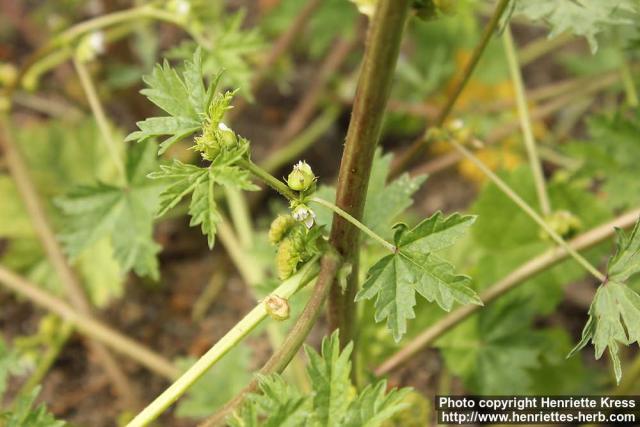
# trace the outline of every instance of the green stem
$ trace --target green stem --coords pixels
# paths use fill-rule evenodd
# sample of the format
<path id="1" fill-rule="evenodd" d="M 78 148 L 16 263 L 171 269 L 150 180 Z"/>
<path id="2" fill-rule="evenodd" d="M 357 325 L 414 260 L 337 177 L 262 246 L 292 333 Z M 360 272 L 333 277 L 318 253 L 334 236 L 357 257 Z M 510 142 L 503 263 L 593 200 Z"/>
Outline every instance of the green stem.
<path id="1" fill-rule="evenodd" d="M 398 252 L 396 246 L 387 241 L 365 225 L 359 221 L 342 209 L 332 203 L 318 197 L 313 197 L 309 200 L 327 208 L 346 220 L 363 232 L 378 242 L 392 253 Z"/>
<path id="2" fill-rule="evenodd" d="M 332 248 L 322 257 L 318 278 L 308 301 L 282 345 L 269 359 L 259 371 L 259 375 L 268 375 L 282 372 L 297 353 L 317 320 L 324 302 L 342 262 L 340 258 Z M 242 404 L 247 394 L 256 391 L 258 384 L 258 376 L 254 376 L 254 378 L 243 390 L 203 423 L 199 427 L 209 427 L 219 425 L 236 409 Z"/>
<path id="3" fill-rule="evenodd" d="M 357 85 L 355 98 L 342 156 L 338 178 L 335 204 L 358 220 L 362 218 L 375 150 L 381 135 L 384 116 L 393 81 L 402 38 L 412 0 L 379 0 L 368 31 L 365 50 Z M 336 217 L 333 222 L 330 237 L 330 243 L 353 269 L 347 280 L 347 287 L 343 290 L 336 282 L 332 288 L 329 297 L 328 317 L 330 330 L 340 329 L 340 339 L 342 347 L 353 340 L 353 330 L 355 311 L 355 295 L 358 283 L 359 245 L 359 229 L 343 217 Z M 357 369 L 354 350 L 353 364 L 355 373 Z"/>
<path id="4" fill-rule="evenodd" d="M 218 234 L 223 245 L 227 253 L 246 284 L 248 289 L 256 299 L 254 292 L 255 287 L 264 281 L 264 272 L 260 267 L 260 263 L 255 260 L 253 255 L 245 248 L 241 247 L 240 243 L 228 221 L 224 217 L 218 226 Z M 267 327 L 267 332 L 271 346 L 275 349 L 282 343 L 283 336 L 277 324 L 273 323 L 269 323 Z M 298 382 L 303 386 L 307 386 L 306 377 L 298 374 L 304 373 L 303 362 L 297 357 L 293 362 L 294 373 Z"/>
<path id="5" fill-rule="evenodd" d="M 108 152 L 111 157 L 121 179 L 126 183 L 126 175 L 124 163 L 119 152 L 117 144 L 113 137 L 106 115 L 98 96 L 95 86 L 83 61 L 75 55 L 73 57 L 73 63 L 79 77 L 82 86 L 105 144 Z"/>
<path id="6" fill-rule="evenodd" d="M 502 37 L 507 60 L 516 96 L 516 101 L 520 123 L 532 173 L 541 210 L 545 216 L 551 214 L 551 207 L 546 188 L 542 167 L 537 150 L 532 128 L 531 119 L 529 112 L 524 85 L 511 32 L 509 26 L 504 31 Z"/>
<path id="7" fill-rule="evenodd" d="M 148 425 L 161 414 L 181 396 L 218 361 L 235 346 L 240 342 L 263 320 L 268 316 L 264 303 L 260 303 L 253 309 L 171 385 L 128 423 L 126 427 L 140 427 Z M 270 294 L 288 299 L 311 280 L 318 272 L 317 257 L 308 263 L 295 275 L 284 282 Z"/>
<path id="8" fill-rule="evenodd" d="M 246 169 L 289 200 L 294 200 L 298 198 L 298 195 L 286 185 L 283 181 L 279 180 L 269 173 L 248 159 L 243 159 L 238 162 L 238 164 Z"/>
<path id="9" fill-rule="evenodd" d="M 445 105 L 440 112 L 435 123 L 435 127 L 441 127 L 446 121 L 453 109 L 462 92 L 466 86 L 499 24 L 501 18 L 510 0 L 500 0 L 493 13 L 490 20 L 485 28 L 481 39 L 474 49 L 470 60 L 462 72 L 461 76 L 457 78 L 455 86 Z M 399 175 L 405 168 L 411 164 L 422 150 L 425 145 L 428 128 L 424 135 L 417 140 L 403 153 L 398 157 L 392 168 L 390 175 L 392 177 Z"/>
<path id="10" fill-rule="evenodd" d="M 453 139 L 449 138 L 448 140 L 462 155 L 468 159 L 484 173 L 497 187 L 541 227 L 549 234 L 549 236 L 583 267 L 596 278 L 602 282 L 605 280 L 605 276 L 587 260 L 565 242 L 565 240 L 554 231 L 539 214 L 506 183 L 500 178 L 487 166 L 472 153 L 459 143 Z"/>

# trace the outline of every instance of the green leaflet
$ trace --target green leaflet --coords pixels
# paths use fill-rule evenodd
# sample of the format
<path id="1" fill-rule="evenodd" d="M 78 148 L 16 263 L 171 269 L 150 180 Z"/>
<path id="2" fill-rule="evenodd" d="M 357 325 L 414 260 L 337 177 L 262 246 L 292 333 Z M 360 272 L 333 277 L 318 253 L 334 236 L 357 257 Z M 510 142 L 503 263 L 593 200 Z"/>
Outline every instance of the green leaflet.
<path id="1" fill-rule="evenodd" d="M 606 198 L 607 204 L 615 208 L 627 209 L 637 205 L 640 201 L 640 182 L 637 178 L 637 166 L 640 159 L 637 149 L 637 143 L 640 138 L 640 113 L 628 114 L 617 113 L 612 117 L 601 115 L 589 118 L 587 122 L 590 138 L 584 141 L 574 141 L 569 143 L 564 150 L 568 155 L 578 158 L 582 164 L 578 172 L 580 177 L 590 181 L 602 181 L 600 195 Z"/>
<path id="2" fill-rule="evenodd" d="M 207 236 L 209 247 L 213 247 L 215 242 L 216 226 L 221 220 L 215 199 L 215 186 L 220 185 L 249 191 L 253 191 L 259 188 L 251 182 L 249 171 L 233 165 L 244 153 L 245 147 L 241 150 L 226 152 L 216 157 L 209 167 L 203 168 L 183 163 L 176 159 L 169 165 L 161 165 L 160 170 L 148 174 L 149 178 L 163 180 L 168 183 L 160 195 L 160 202 L 157 217 L 161 216 L 177 205 L 182 199 L 191 194 L 191 201 L 189 207 L 189 213 L 191 217 L 190 226 L 201 226 L 203 234 Z"/>
<path id="3" fill-rule="evenodd" d="M 618 352 L 618 344 L 630 345 L 636 342 L 640 344 L 640 296 L 625 283 L 632 275 L 640 271 L 640 236 L 638 232 L 640 225 L 640 219 L 628 236 L 618 229 L 617 252 L 610 260 L 607 270 L 607 280 L 601 284 L 596 293 L 589 310 L 589 318 L 582 332 L 581 340 L 568 355 L 568 358 L 586 346 L 590 342 L 594 344 L 596 360 L 600 358 L 607 348 L 613 365 L 617 384 L 622 379 L 622 370 Z"/>
<path id="4" fill-rule="evenodd" d="M 137 123 L 140 130 L 130 133 L 125 140 L 142 142 L 155 137 L 167 136 L 159 146 L 159 154 L 165 152 L 172 144 L 185 138 L 200 130 L 206 117 L 207 111 L 220 76 L 216 77 L 211 85 L 205 88 L 202 69 L 202 58 L 201 49 L 196 49 L 191 61 L 185 61 L 185 68 L 181 75 L 165 61 L 162 66 L 157 65 L 151 75 L 145 76 L 143 80 L 149 87 L 141 91 L 149 100 L 169 114 L 169 116 L 148 118 Z"/>
<path id="5" fill-rule="evenodd" d="M 593 54 L 597 51 L 598 46 L 596 35 L 612 25 L 629 25 L 633 24 L 640 9 L 637 1 L 633 0 L 539 0 L 535 1 L 525 0 L 512 0 L 515 4 L 511 6 L 512 13 L 516 15 L 524 15 L 534 21 L 541 21 L 546 23 L 551 27 L 550 38 L 567 31 L 586 38 Z"/>
<path id="6" fill-rule="evenodd" d="M 349 343 L 341 353 L 336 334 L 330 339 L 322 341 L 321 355 L 306 345 L 305 349 L 309 362 L 307 370 L 314 391 L 313 400 L 316 421 L 320 425 L 329 426 L 338 425 L 345 415 L 349 405 L 348 395 L 352 393 L 350 377 L 351 365 L 350 356 L 353 349 L 353 343 Z"/>
<path id="7" fill-rule="evenodd" d="M 265 45 L 261 35 L 257 29 L 242 28 L 245 17 L 244 11 L 240 11 L 229 18 L 226 14 L 215 11 L 202 23 L 203 29 L 211 33 L 206 36 L 215 48 L 203 51 L 202 66 L 204 74 L 213 74 L 219 70 L 225 70 L 220 83 L 225 87 L 235 87 L 242 88 L 240 93 L 252 102 L 253 97 L 250 91 L 253 74 L 257 56 L 262 52 Z M 189 59 L 198 48 L 196 43 L 190 40 L 182 43 L 168 52 L 167 57 L 174 59 Z M 210 2 L 205 1 L 199 6 L 195 7 L 194 15 L 202 16 L 213 8 Z"/>
<path id="8" fill-rule="evenodd" d="M 160 248 L 153 240 L 153 215 L 158 198 L 159 188 L 146 179 L 146 174 L 155 167 L 155 146 L 152 144 L 136 145 L 130 149 L 127 164 L 127 186 L 121 187 L 101 183 L 91 186 L 78 187 L 67 195 L 56 200 L 56 204 L 66 216 L 63 230 L 60 239 L 70 257 L 77 257 L 84 250 L 106 237 L 110 239 L 114 256 L 124 271 L 134 270 L 137 274 L 143 276 L 158 277 L 158 266 L 156 255 Z"/>
<path id="9" fill-rule="evenodd" d="M 323 339 L 320 353 L 305 345 L 305 351 L 309 359 L 307 370 L 313 389 L 311 396 L 305 396 L 285 383 L 281 377 L 276 374 L 260 378 L 260 389 L 262 394 L 250 395 L 245 405 L 228 420 L 230 425 L 239 427 L 256 426 L 296 426 L 305 425 L 315 427 L 325 426 L 330 427 L 377 427 L 407 405 L 402 403 L 410 389 L 387 391 L 387 382 L 383 380 L 368 386 L 358 395 L 350 379 L 352 342 L 340 353 L 338 330 L 330 336 Z"/>
<path id="10" fill-rule="evenodd" d="M 416 303 L 415 294 L 417 292 L 430 302 L 435 301 L 444 310 L 449 311 L 455 301 L 464 304 L 470 303 L 483 305 L 478 296 L 469 286 L 470 282 L 469 277 L 456 274 L 452 265 L 433 253 L 449 247 L 466 232 L 470 225 L 475 221 L 475 217 L 456 214 L 446 217 L 438 212 L 420 223 L 411 230 L 404 224 L 397 225 L 394 240 L 398 249 L 397 253 L 385 256 L 370 268 L 363 287 L 356 296 L 356 301 L 376 297 L 376 306 L 375 321 L 387 320 L 387 326 L 392 332 L 395 340 L 399 341 L 406 332 L 406 321 L 415 317 L 414 308 Z"/>

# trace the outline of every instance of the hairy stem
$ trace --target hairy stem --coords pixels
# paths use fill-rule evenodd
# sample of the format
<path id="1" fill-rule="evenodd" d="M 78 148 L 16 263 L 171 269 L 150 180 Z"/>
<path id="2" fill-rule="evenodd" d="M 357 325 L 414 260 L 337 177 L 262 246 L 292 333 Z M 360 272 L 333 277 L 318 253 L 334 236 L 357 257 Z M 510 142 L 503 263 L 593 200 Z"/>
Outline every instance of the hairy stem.
<path id="1" fill-rule="evenodd" d="M 179 375 L 179 371 L 171 362 L 144 346 L 89 316 L 73 309 L 63 301 L 42 290 L 36 285 L 19 276 L 6 268 L 0 266 L 0 282 L 7 288 L 28 299 L 37 305 L 59 316 L 68 322 L 74 325 L 77 331 L 110 347 L 117 351 L 130 357 L 157 374 L 169 379 L 174 379 Z"/>
<path id="2" fill-rule="evenodd" d="M 379 376 L 385 375 L 402 365 L 414 355 L 434 342 L 470 316 L 480 310 L 483 307 L 472 305 L 466 305 L 458 308 L 449 313 L 428 328 L 413 339 L 404 347 L 385 361 L 375 369 L 375 374 Z M 560 247 L 551 249 L 528 261 L 514 270 L 502 279 L 481 292 L 480 298 L 486 306 L 493 302 L 503 295 L 522 284 L 537 274 L 546 270 L 571 256 L 567 248 Z M 580 235 L 569 242 L 568 246 L 573 252 L 587 249 L 601 242 L 615 234 L 615 227 L 624 228 L 632 226 L 637 220 L 640 215 L 640 207 Z"/>
<path id="3" fill-rule="evenodd" d="M 321 310 L 341 263 L 341 258 L 331 249 L 323 257 L 321 261 L 320 272 L 311 296 L 293 327 L 285 339 L 282 346 L 278 349 L 258 372 L 261 376 L 282 372 L 297 353 L 317 320 Z M 254 378 L 241 392 L 228 402 L 217 412 L 200 425 L 200 427 L 208 427 L 221 425 L 229 415 L 243 403 L 246 395 L 257 390 L 258 384 L 258 377 L 254 375 Z"/>
<path id="4" fill-rule="evenodd" d="M 515 92 L 518 114 L 531 169 L 541 210 L 544 215 L 549 215 L 551 212 L 551 207 L 545 184 L 545 180 L 535 141 L 527 102 L 525 89 L 512 35 L 509 26 L 504 31 L 502 37 L 509 69 Z"/>
<path id="5" fill-rule="evenodd" d="M 355 100 L 339 171 L 335 204 L 357 220 L 362 218 L 375 148 L 380 137 L 383 117 L 390 92 L 401 41 L 411 2 L 410 0 L 379 0 L 368 33 L 363 61 L 356 91 Z M 353 339 L 352 325 L 355 311 L 354 298 L 357 289 L 359 240 L 359 230 L 341 216 L 335 215 L 331 231 L 330 241 L 333 246 L 353 268 L 344 293 L 337 283 L 332 287 L 329 298 L 329 326 L 331 330 L 340 328 L 340 344 L 344 345 Z"/>
<path id="6" fill-rule="evenodd" d="M 266 306 L 261 302 L 230 330 L 208 351 L 174 382 L 171 386 L 166 389 L 152 402 L 128 423 L 126 427 L 144 427 L 154 420 L 181 396 L 220 359 L 239 343 L 268 316 Z M 313 278 L 318 271 L 317 258 L 310 262 L 295 275 L 286 281 L 270 294 L 288 299 Z"/>
<path id="7" fill-rule="evenodd" d="M 375 240 L 392 253 L 396 253 L 397 249 L 394 245 L 387 241 L 365 225 L 343 210 L 332 203 L 318 197 L 312 197 L 311 201 L 316 203 L 329 209 L 344 219 Z"/>
<path id="8" fill-rule="evenodd" d="M 103 107 L 100 101 L 94 84 L 84 62 L 75 55 L 73 57 L 73 63 L 84 91 L 108 152 L 115 166 L 122 181 L 126 183 L 126 174 L 124 164 L 120 151 L 111 131 L 110 126 Z"/>
<path id="9" fill-rule="evenodd" d="M 254 163 L 250 160 L 243 159 L 238 162 L 240 166 L 246 169 L 269 186 L 288 199 L 293 200 L 298 198 L 297 194 L 292 190 L 283 182 L 272 175 Z"/>
<path id="10" fill-rule="evenodd" d="M 481 39 L 474 49 L 470 61 L 465 67 L 460 76 L 456 79 L 456 83 L 445 105 L 440 112 L 435 122 L 435 127 L 441 127 L 445 122 L 453 110 L 456 103 L 474 71 L 488 44 L 491 39 L 510 0 L 500 0 L 493 13 L 490 20 L 485 28 Z M 398 157 L 393 166 L 389 176 L 394 177 L 398 175 L 411 164 L 422 150 L 426 142 L 426 131 L 423 136 L 417 140 L 403 153 Z"/>

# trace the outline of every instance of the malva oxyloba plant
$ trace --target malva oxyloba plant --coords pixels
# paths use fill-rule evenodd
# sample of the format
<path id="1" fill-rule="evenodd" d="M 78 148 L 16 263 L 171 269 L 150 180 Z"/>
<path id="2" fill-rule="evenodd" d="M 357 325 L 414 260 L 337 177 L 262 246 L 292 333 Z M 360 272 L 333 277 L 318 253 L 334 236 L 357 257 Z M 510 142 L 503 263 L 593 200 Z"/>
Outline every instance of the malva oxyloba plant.
<path id="1" fill-rule="evenodd" d="M 129 13 L 134 16 L 156 18 L 182 25 L 196 41 L 173 56 L 183 60 L 173 65 L 166 60 L 145 77 L 142 94 L 164 113 L 137 122 L 138 129 L 125 137 L 126 149 L 119 150 L 85 66 L 95 57 L 95 33 L 70 33 L 55 43 L 76 42 L 72 59 L 102 134 L 112 166 L 105 179 L 73 189 L 55 201 L 64 218 L 59 240 L 69 258 L 75 261 L 98 245 L 106 245 L 120 271 L 158 279 L 160 245 L 153 240 L 153 221 L 182 208 L 189 217 L 189 225 L 200 228 L 211 250 L 219 239 L 240 264 L 253 261 L 238 254 L 238 237 L 246 227 L 245 192 L 276 191 L 288 207 L 271 218 L 268 236 L 272 263 L 279 284 L 261 293 L 258 304 L 198 360 L 187 362 L 181 375 L 174 366 L 114 334 L 93 319 L 84 299 L 74 302 L 75 311 L 35 291 L 25 293 L 82 331 L 97 327 L 97 337 L 175 381 L 126 425 L 147 426 L 185 394 L 198 388 L 198 381 L 216 364 L 228 363 L 246 337 L 264 321 L 272 325 L 298 315 L 286 337 L 269 330 L 278 346 L 259 372 L 247 378 L 249 384 L 205 422 L 205 426 L 225 422 L 234 426 L 278 425 L 379 426 L 387 422 L 402 423 L 402 415 L 411 405 L 411 390 L 388 388 L 386 379 L 364 378 L 358 352 L 372 351 L 359 344 L 372 324 L 385 322 L 387 334 L 398 344 L 408 332 L 418 309 L 426 302 L 435 323 L 375 370 L 380 377 L 426 345 L 437 342 L 453 372 L 461 375 L 474 391 L 493 392 L 512 385 L 495 372 L 495 360 L 506 359 L 500 345 L 520 359 L 512 373 L 515 383 L 540 364 L 541 350 L 528 350 L 522 342 L 518 321 L 532 319 L 534 313 L 521 308 L 523 297 L 533 300 L 531 310 L 549 314 L 552 297 L 522 293 L 508 306 L 501 297 L 540 271 L 572 278 L 586 271 L 600 281 L 580 341 L 569 356 L 593 342 L 597 360 L 608 350 L 617 384 L 623 379 L 619 346 L 640 342 L 640 297 L 629 281 L 640 269 L 640 225 L 617 233 L 617 249 L 603 274 L 581 250 L 593 246 L 612 233 L 610 224 L 567 242 L 583 226 L 578 216 L 561 206 L 569 185 L 560 181 L 547 187 L 534 137 L 509 26 L 510 16 L 520 14 L 551 25 L 553 34 L 567 30 L 586 37 L 592 50 L 597 47 L 596 36 L 606 25 L 627 24 L 627 15 L 637 16 L 639 5 L 632 0 L 604 4 L 591 0 L 572 2 L 498 0 L 481 40 L 442 110 L 421 138 L 394 162 L 378 148 L 405 29 L 413 19 L 435 20 L 453 10 L 453 2 L 433 0 L 357 0 L 358 9 L 370 16 L 365 48 L 335 190 L 314 173 L 314 165 L 297 158 L 283 180 L 252 161 L 253 142 L 234 130 L 229 119 L 235 97 L 250 94 L 246 63 L 225 71 L 217 65 L 216 46 L 210 47 L 189 2 L 144 6 Z M 503 36 L 530 168 L 504 179 L 473 154 L 474 138 L 466 123 L 448 118 L 494 32 Z M 407 223 L 394 221 L 413 203 L 412 197 L 426 179 L 401 173 L 427 143 L 450 145 L 493 183 L 477 200 L 476 215 L 434 213 Z M 487 222 L 476 231 L 486 245 L 504 249 L 505 266 L 519 258 L 534 259 L 493 287 L 482 289 L 461 271 L 475 271 L 484 278 L 507 271 L 484 251 L 471 260 L 479 264 L 472 267 L 464 257 L 474 235 L 474 222 L 483 220 L 483 213 L 497 218 L 495 227 Z M 329 334 L 322 340 L 320 352 L 305 346 L 306 370 L 298 370 L 299 388 L 290 384 L 282 371 L 301 362 L 298 354 L 327 301 Z M 466 326 L 496 349 L 494 354 L 474 354 L 444 334 L 477 312 L 479 320 Z M 540 256 L 515 252 L 504 235 L 520 233 L 549 249 Z M 41 426 L 59 425 L 42 408 L 29 412 L 37 392 L 6 417 L 36 417 Z M 234 20 L 225 36 L 241 45 L 240 19 Z M 619 218 L 614 224 L 629 227 L 638 215 L 636 210 Z M 591 207 L 588 192 L 581 190 L 574 205 Z M 572 257 L 574 270 L 553 270 L 555 264 Z M 306 287 L 307 304 L 289 299 Z M 2 282 L 24 283 L 2 269 Z M 262 280 L 245 265 L 247 282 Z M 50 257 L 61 257 L 50 242 Z M 9 360 L 10 353 L 0 346 L 0 355 Z M 11 287 L 24 294 L 25 284 Z M 531 220 L 539 225 L 530 236 Z M 198 155 L 196 161 L 188 162 L 190 152 Z M 532 206 L 532 199 L 539 202 L 540 212 Z M 49 233 L 44 223 L 39 233 Z"/>

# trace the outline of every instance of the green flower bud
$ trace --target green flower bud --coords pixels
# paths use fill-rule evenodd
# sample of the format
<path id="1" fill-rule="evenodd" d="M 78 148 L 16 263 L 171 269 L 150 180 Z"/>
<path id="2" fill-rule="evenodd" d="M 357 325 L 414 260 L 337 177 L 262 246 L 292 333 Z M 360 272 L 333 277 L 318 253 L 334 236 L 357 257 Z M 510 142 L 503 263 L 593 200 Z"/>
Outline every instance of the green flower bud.
<path id="1" fill-rule="evenodd" d="M 268 235 L 269 240 L 273 245 L 277 244 L 283 240 L 289 232 L 296 224 L 295 219 L 290 215 L 279 215 L 271 224 Z"/>
<path id="2" fill-rule="evenodd" d="M 290 314 L 290 308 L 287 299 L 280 297 L 276 295 L 269 295 L 264 301 L 265 307 L 267 312 L 272 319 L 279 321 L 283 321 L 289 318 Z"/>
<path id="3" fill-rule="evenodd" d="M 218 138 L 220 141 L 221 146 L 226 147 L 224 148 L 229 148 L 233 147 L 237 145 L 237 137 L 235 133 L 227 126 L 221 121 L 218 125 Z"/>
<path id="4" fill-rule="evenodd" d="M 290 188 L 295 191 L 305 191 L 311 187 L 316 180 L 316 178 L 310 166 L 304 161 L 301 161 L 294 165 L 292 172 L 289 175 L 287 179 L 287 183 Z"/>

